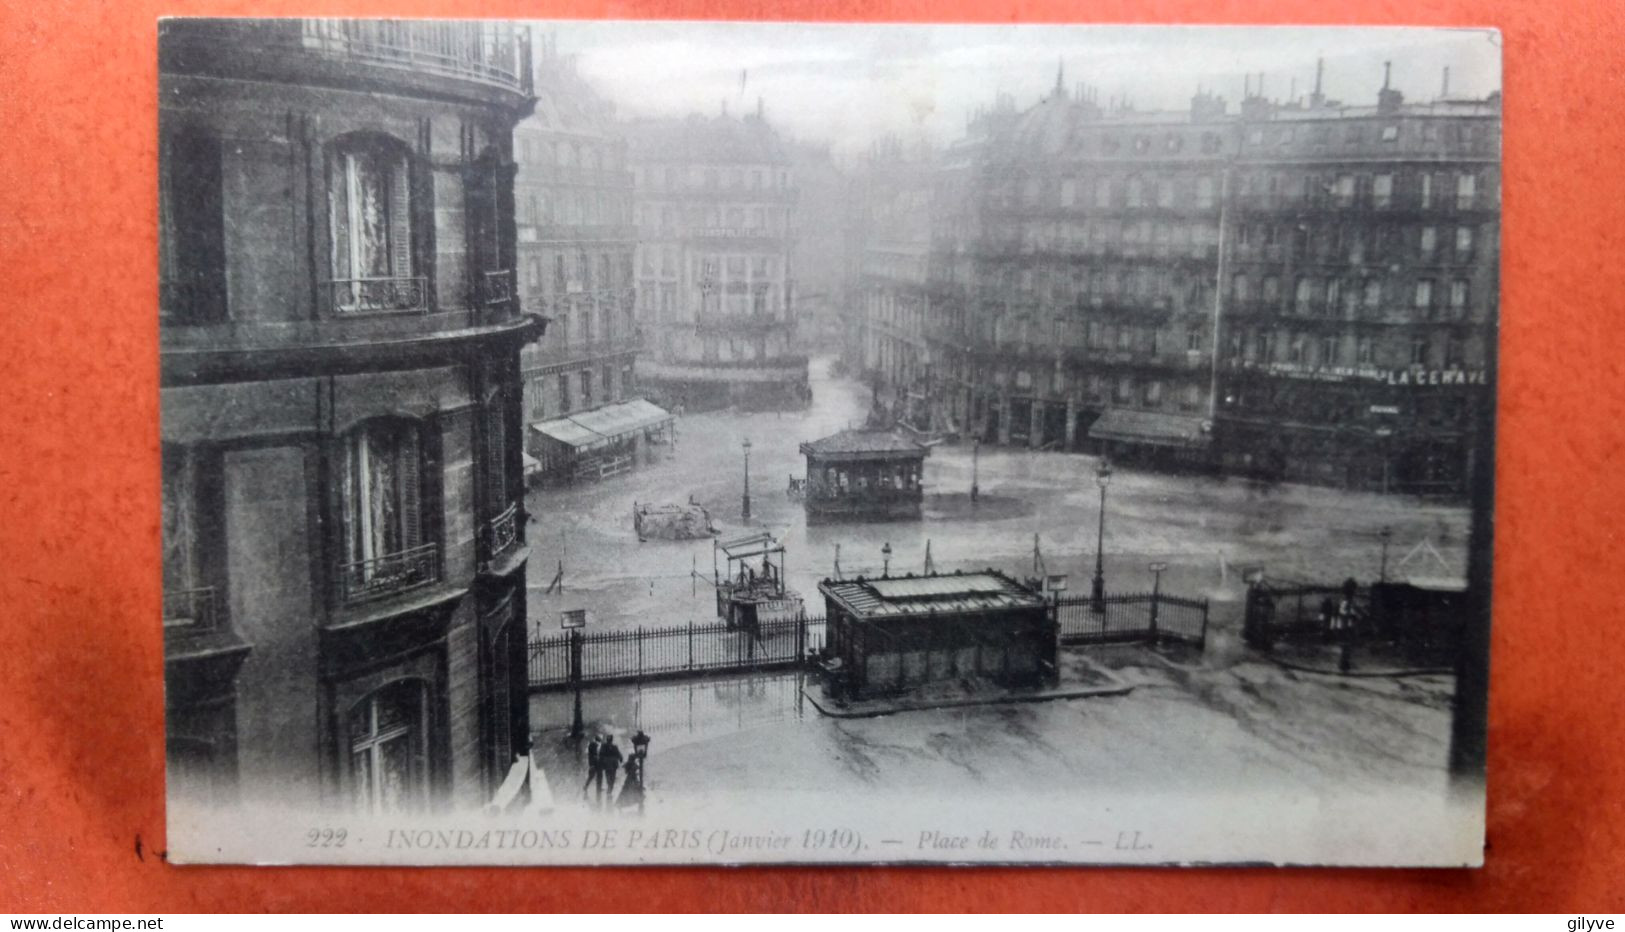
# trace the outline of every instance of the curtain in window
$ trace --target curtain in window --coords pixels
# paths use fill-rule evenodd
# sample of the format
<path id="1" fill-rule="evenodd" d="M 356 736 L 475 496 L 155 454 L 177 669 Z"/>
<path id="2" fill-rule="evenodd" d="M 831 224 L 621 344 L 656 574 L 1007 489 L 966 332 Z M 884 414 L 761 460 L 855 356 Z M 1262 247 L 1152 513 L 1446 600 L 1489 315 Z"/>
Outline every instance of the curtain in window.
<path id="1" fill-rule="evenodd" d="M 330 214 L 333 279 L 343 282 L 408 278 L 413 274 L 410 217 L 410 179 L 405 155 L 375 146 L 356 146 L 336 153 L 329 163 Z M 338 304 L 345 307 L 385 308 L 414 304 L 418 296 L 400 288 L 357 285 L 337 291 Z"/>
<path id="2" fill-rule="evenodd" d="M 408 424 L 372 423 L 352 432 L 343 448 L 341 492 L 344 503 L 346 562 L 371 561 L 417 547 L 421 542 L 420 487 L 420 448 L 417 428 Z"/>

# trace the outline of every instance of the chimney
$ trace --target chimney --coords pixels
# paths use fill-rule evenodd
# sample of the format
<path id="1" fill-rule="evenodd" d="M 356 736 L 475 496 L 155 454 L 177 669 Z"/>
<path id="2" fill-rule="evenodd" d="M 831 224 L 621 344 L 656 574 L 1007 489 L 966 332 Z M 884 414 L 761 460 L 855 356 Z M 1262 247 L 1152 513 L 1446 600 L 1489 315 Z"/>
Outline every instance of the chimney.
<path id="1" fill-rule="evenodd" d="M 1384 82 L 1378 96 L 1378 111 L 1385 114 L 1398 111 L 1403 104 L 1403 93 L 1391 87 L 1391 62 L 1384 62 Z"/>
<path id="2" fill-rule="evenodd" d="M 1449 93 L 1450 68 L 1447 64 L 1443 69 L 1442 80 L 1442 86 L 1440 96 L 1441 99 L 1448 99 Z"/>
<path id="3" fill-rule="evenodd" d="M 1310 99 L 1310 105 L 1314 108 L 1318 108 L 1324 105 L 1325 99 L 1322 88 L 1322 84 L 1324 65 L 1324 58 L 1317 58 L 1316 71 L 1314 89 Z"/>

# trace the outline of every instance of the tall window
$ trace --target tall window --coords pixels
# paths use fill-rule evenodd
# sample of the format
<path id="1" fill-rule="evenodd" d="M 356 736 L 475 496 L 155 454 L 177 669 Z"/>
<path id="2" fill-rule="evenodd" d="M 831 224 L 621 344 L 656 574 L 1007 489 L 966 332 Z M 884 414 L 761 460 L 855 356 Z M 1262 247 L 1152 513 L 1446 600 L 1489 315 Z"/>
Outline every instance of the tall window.
<path id="1" fill-rule="evenodd" d="M 1419 176 L 1419 206 L 1423 209 L 1428 209 L 1432 207 L 1433 195 L 1433 179 L 1431 174 L 1424 173 Z"/>
<path id="2" fill-rule="evenodd" d="M 1394 175 L 1385 173 L 1376 175 L 1373 180 L 1372 196 L 1373 200 L 1373 206 L 1379 209 L 1384 209 L 1392 207 Z"/>
<path id="3" fill-rule="evenodd" d="M 1476 198 L 1476 185 L 1477 179 L 1475 175 L 1468 173 L 1457 174 L 1456 183 L 1456 209 L 1461 210 L 1471 209 L 1474 205 Z"/>
<path id="4" fill-rule="evenodd" d="M 1437 229 L 1433 226 L 1423 226 L 1420 232 L 1420 252 L 1424 257 L 1431 256 L 1435 251 L 1437 244 Z"/>
<path id="5" fill-rule="evenodd" d="M 328 173 L 333 308 L 340 313 L 422 309 L 426 300 L 425 290 L 413 275 L 413 257 L 409 166 L 404 150 L 383 141 L 371 140 L 350 143 L 336 149 L 329 160 Z"/>
<path id="6" fill-rule="evenodd" d="M 408 420 L 391 419 L 370 421 L 346 435 L 342 444 L 339 467 L 344 565 L 342 575 L 344 596 L 354 598 L 433 581 L 439 569 L 433 555 L 424 549 L 422 444 L 418 425 Z"/>
<path id="7" fill-rule="evenodd" d="M 1431 307 L 1433 302 L 1433 281 L 1429 279 L 1420 279 L 1416 282 L 1413 300 L 1413 304 L 1417 309 L 1425 311 Z"/>
<path id="8" fill-rule="evenodd" d="M 429 784 L 426 725 L 426 690 L 420 681 L 400 681 L 384 687 L 354 706 L 349 715 L 351 791 L 355 810 L 370 814 L 385 814 L 418 811 L 427 806 Z"/>
<path id="9" fill-rule="evenodd" d="M 1319 357 L 1319 363 L 1323 366 L 1335 365 L 1338 361 L 1338 336 L 1330 334 L 1325 334 L 1320 338 Z"/>
<path id="10" fill-rule="evenodd" d="M 1455 250 L 1458 259 L 1468 257 L 1472 255 L 1474 237 L 1472 228 L 1467 226 L 1461 226 L 1456 229 Z"/>
<path id="11" fill-rule="evenodd" d="M 1469 282 L 1463 279 L 1456 279 L 1451 283 L 1450 298 L 1450 307 L 1458 311 L 1466 308 L 1469 302 Z"/>
<path id="12" fill-rule="evenodd" d="M 160 319 L 167 324 L 198 324 L 216 322 L 225 319 L 225 266 L 222 191 L 222 158 L 219 141 L 194 131 L 164 133 L 160 162 Z"/>
<path id="13" fill-rule="evenodd" d="M 558 373 L 557 378 L 557 387 L 560 400 L 560 414 L 568 414 L 571 409 L 571 389 L 568 373 Z"/>

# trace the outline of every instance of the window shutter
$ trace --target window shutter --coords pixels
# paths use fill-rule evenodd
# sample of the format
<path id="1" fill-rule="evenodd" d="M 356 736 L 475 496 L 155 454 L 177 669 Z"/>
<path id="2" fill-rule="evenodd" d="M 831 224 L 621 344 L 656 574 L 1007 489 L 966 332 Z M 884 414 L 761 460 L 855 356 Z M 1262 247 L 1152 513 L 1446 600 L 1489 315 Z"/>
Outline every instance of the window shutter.
<path id="1" fill-rule="evenodd" d="M 418 427 L 410 426 L 403 429 L 399 436 L 400 511 L 401 515 L 402 549 L 409 549 L 419 546 L 423 541 L 423 508 L 421 456 L 422 452 Z"/>
<path id="2" fill-rule="evenodd" d="M 361 505 L 355 481 L 356 474 L 355 451 L 357 443 L 364 442 L 365 434 L 358 431 L 343 438 L 337 465 L 340 473 L 340 494 L 339 511 L 341 523 L 343 562 L 351 562 L 361 559 L 362 552 L 357 525 L 357 516 Z"/>
<path id="3" fill-rule="evenodd" d="M 488 480 L 489 507 L 493 516 L 499 514 L 509 506 L 505 480 L 506 469 L 504 404 L 502 396 L 498 395 L 486 415 L 486 473 Z"/>
<path id="4" fill-rule="evenodd" d="M 398 156 L 393 163 L 390 180 L 390 226 L 391 276 L 399 278 L 412 276 L 412 235 L 410 187 L 411 183 L 409 160 L 404 156 Z"/>
<path id="5" fill-rule="evenodd" d="M 342 280 L 354 277 L 351 272 L 351 226 L 348 157 L 340 152 L 331 156 L 328 163 L 330 224 L 332 233 L 332 272 L 335 279 Z"/>

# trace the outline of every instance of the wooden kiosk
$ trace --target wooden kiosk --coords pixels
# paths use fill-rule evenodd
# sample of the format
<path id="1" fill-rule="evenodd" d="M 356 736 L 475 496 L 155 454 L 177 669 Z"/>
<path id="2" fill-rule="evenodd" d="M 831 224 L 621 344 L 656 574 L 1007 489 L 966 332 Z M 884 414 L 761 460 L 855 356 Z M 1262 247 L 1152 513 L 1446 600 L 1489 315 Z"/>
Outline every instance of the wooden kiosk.
<path id="1" fill-rule="evenodd" d="M 1042 595 L 1003 573 L 990 571 L 848 580 L 825 579 L 818 587 L 825 599 L 828 644 L 824 666 L 838 695 L 851 700 L 901 692 L 932 683 L 965 678 L 986 678 L 1005 686 L 1037 686 L 1057 682 L 1057 626 L 1052 608 Z"/>
<path id="2" fill-rule="evenodd" d="M 898 432 L 869 430 L 846 430 L 814 441 L 801 443 L 799 448 L 806 460 L 806 479 L 799 486 L 808 518 L 830 517 L 918 518 L 921 507 L 923 462 L 930 448 Z"/>

